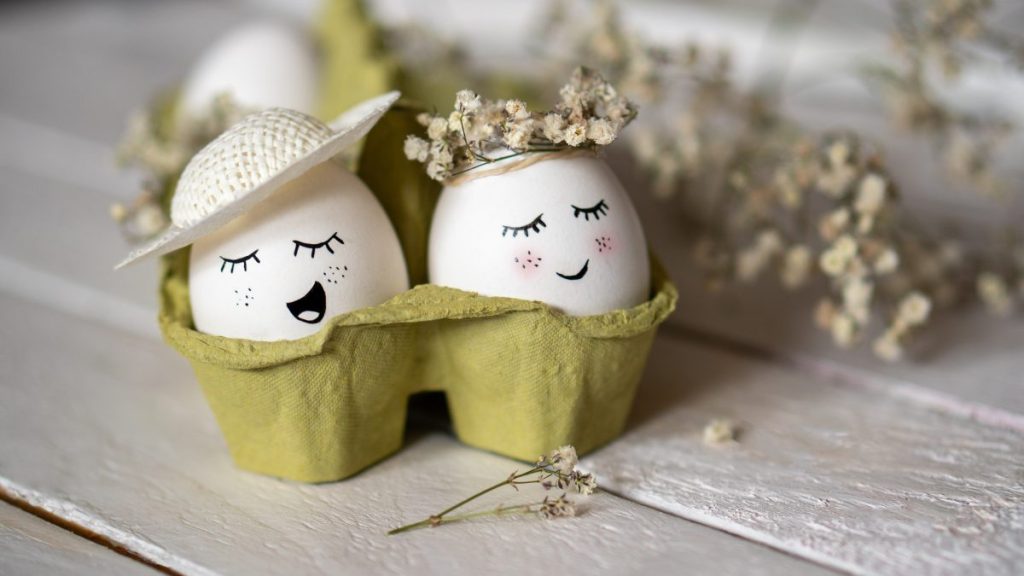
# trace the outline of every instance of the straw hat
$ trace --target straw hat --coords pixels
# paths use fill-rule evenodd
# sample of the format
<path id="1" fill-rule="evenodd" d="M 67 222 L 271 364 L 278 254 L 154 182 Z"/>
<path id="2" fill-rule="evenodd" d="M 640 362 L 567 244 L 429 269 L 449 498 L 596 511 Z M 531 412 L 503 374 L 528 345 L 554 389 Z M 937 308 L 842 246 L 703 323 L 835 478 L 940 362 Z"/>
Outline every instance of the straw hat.
<path id="1" fill-rule="evenodd" d="M 171 224 L 164 233 L 134 251 L 114 268 L 120 268 L 146 257 L 161 255 L 186 246 L 225 225 L 289 181 L 298 177 L 313 167 L 333 157 L 363 137 L 398 98 L 399 92 L 390 92 L 361 103 L 347 111 L 329 125 L 301 112 L 282 108 L 274 108 L 249 115 L 211 142 L 193 157 L 185 168 L 177 185 L 171 208 Z"/>

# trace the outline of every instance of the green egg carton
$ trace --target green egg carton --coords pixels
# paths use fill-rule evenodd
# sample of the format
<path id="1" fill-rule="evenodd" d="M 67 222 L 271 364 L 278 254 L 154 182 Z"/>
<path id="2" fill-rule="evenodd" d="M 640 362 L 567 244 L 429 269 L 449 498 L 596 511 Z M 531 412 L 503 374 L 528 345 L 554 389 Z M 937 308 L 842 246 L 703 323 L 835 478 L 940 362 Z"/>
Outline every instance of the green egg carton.
<path id="1" fill-rule="evenodd" d="M 298 340 L 265 342 L 226 338 L 197 332 L 193 327 L 188 294 L 188 252 L 186 248 L 163 258 L 160 323 L 166 341 L 189 360 L 239 468 L 301 482 L 324 482 L 346 478 L 401 449 L 409 396 L 422 391 L 444 391 L 457 437 L 466 444 L 521 460 L 531 460 L 559 445 L 572 444 L 583 454 L 613 440 L 622 432 L 658 325 L 674 310 L 676 289 L 652 255 L 651 299 L 633 308 L 587 317 L 570 317 L 542 303 L 509 298 L 490 297 L 425 283 L 427 232 L 440 188 L 401 155 L 401 142 L 406 134 L 418 130 L 413 111 L 400 106 L 388 113 L 366 139 L 358 172 L 390 215 L 405 251 L 414 288 L 379 305 L 330 318 L 319 332 Z"/>

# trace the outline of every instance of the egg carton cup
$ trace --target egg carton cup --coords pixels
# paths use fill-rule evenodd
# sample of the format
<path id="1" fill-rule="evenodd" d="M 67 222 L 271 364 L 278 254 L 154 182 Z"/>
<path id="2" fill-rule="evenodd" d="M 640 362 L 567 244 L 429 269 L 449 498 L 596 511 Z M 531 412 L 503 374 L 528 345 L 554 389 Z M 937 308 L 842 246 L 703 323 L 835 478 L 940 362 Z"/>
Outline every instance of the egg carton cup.
<path id="1" fill-rule="evenodd" d="M 265 342 L 226 338 L 198 332 L 191 327 L 186 250 L 165 257 L 161 291 L 160 325 L 167 342 L 189 360 L 238 467 L 254 472 L 304 482 L 326 482 L 349 477 L 401 448 L 409 395 L 425 391 L 445 391 L 456 435 L 463 443 L 517 459 L 531 460 L 557 446 L 571 443 L 583 454 L 613 440 L 622 432 L 658 325 L 673 311 L 677 293 L 659 265 L 653 261 L 652 299 L 634 308 L 585 317 L 570 317 L 540 302 L 483 296 L 437 285 L 420 285 L 380 305 L 333 317 L 321 331 L 299 340 Z"/>

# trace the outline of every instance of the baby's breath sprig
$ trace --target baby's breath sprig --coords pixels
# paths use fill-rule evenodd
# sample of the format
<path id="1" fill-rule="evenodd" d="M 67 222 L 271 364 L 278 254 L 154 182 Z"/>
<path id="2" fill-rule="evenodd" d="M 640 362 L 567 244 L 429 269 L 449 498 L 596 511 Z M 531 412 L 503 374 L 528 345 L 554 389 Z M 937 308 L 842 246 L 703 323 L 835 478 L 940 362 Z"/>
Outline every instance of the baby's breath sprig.
<path id="1" fill-rule="evenodd" d="M 427 173 L 433 179 L 442 181 L 476 168 L 528 153 L 551 152 L 572 149 L 590 149 L 611 144 L 623 129 L 636 115 L 636 107 L 595 71 L 581 67 L 574 71 L 569 82 L 558 91 L 560 99 L 553 109 L 546 111 L 530 111 L 521 100 L 487 100 L 469 89 L 457 92 L 453 113 L 446 115 L 421 114 L 417 120 L 426 128 L 427 139 L 410 134 L 405 141 L 404 150 L 408 159 L 425 164 Z"/>
<path id="2" fill-rule="evenodd" d="M 539 458 L 533 467 L 523 472 L 514 471 L 504 480 L 486 488 L 446 509 L 423 520 L 391 530 L 387 534 L 392 535 L 420 528 L 431 527 L 488 516 L 517 515 L 538 515 L 544 518 L 553 518 L 574 516 L 577 510 L 574 502 L 567 497 L 567 491 L 575 490 L 579 495 L 590 496 L 597 488 L 596 478 L 591 474 L 577 470 L 578 459 L 574 446 L 567 445 Z M 564 491 L 556 498 L 545 496 L 541 501 L 512 506 L 499 506 L 489 510 L 460 514 L 452 513 L 480 497 L 506 486 L 518 491 L 520 485 L 537 484 L 545 490 L 558 489 Z"/>
<path id="3" fill-rule="evenodd" d="M 205 114 L 198 116 L 188 116 L 180 113 L 176 106 L 177 95 L 166 95 L 153 101 L 149 106 L 133 114 L 118 146 L 117 157 L 120 165 L 139 168 L 145 174 L 141 192 L 130 204 L 116 203 L 111 206 L 111 216 L 120 227 L 123 235 L 131 242 L 141 242 L 153 237 L 169 224 L 169 200 L 174 182 L 192 156 L 221 133 L 251 111 L 239 105 L 227 94 L 221 94 L 212 100 Z"/>

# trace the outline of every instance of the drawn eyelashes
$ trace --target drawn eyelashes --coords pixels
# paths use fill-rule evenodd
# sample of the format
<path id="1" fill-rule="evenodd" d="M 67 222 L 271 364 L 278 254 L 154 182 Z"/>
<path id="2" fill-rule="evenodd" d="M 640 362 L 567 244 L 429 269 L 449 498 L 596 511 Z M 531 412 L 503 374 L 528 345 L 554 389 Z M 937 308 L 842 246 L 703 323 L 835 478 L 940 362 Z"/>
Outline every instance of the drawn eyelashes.
<path id="1" fill-rule="evenodd" d="M 543 214 L 540 214 L 531 222 L 523 226 L 503 226 L 502 235 L 504 238 L 510 230 L 512 233 L 512 238 L 515 238 L 519 233 L 523 233 L 524 237 L 528 237 L 530 232 L 539 233 L 541 227 L 547 227 L 546 223 L 542 220 Z"/>
<path id="2" fill-rule="evenodd" d="M 223 272 L 226 266 L 230 265 L 229 273 L 233 273 L 236 265 L 243 265 L 243 271 L 247 271 L 247 264 L 249 260 L 254 260 L 256 264 L 261 262 L 257 255 L 258 249 L 245 256 L 237 259 L 231 259 L 221 256 L 222 264 L 220 271 Z"/>
<path id="3" fill-rule="evenodd" d="M 596 220 L 600 220 L 601 216 L 606 215 L 608 211 L 608 206 L 602 198 L 595 206 L 588 208 L 581 208 L 574 205 L 571 205 L 574 211 L 574 217 L 578 218 L 581 214 L 584 215 L 586 220 L 588 221 L 592 215 Z"/>
<path id="4" fill-rule="evenodd" d="M 311 250 L 310 255 L 311 258 L 315 257 L 315 254 L 318 249 L 324 248 L 333 255 L 334 251 L 330 244 L 332 241 L 336 241 L 340 244 L 344 244 L 344 241 L 334 232 L 329 238 L 322 242 L 318 243 L 307 243 L 296 240 L 292 240 L 295 245 L 293 256 L 297 256 L 300 248 L 306 248 Z"/>

